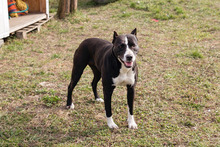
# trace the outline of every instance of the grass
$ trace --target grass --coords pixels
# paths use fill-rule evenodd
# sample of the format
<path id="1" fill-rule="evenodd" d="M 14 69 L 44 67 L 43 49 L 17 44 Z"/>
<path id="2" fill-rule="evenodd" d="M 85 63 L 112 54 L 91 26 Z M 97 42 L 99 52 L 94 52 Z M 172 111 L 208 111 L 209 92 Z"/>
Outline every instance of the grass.
<path id="1" fill-rule="evenodd" d="M 53 105 L 58 103 L 61 99 L 57 96 L 50 96 L 46 95 L 48 96 L 44 96 L 42 99 L 46 106 L 50 107 L 53 106 Z"/>
<path id="2" fill-rule="evenodd" d="M 197 58 L 203 58 L 203 55 L 197 50 L 193 51 L 190 53 L 190 56 L 196 59 Z"/>
<path id="3" fill-rule="evenodd" d="M 161 0 L 157 1 L 142 1 L 132 2 L 130 5 L 130 7 L 137 10 L 141 10 L 146 11 L 148 15 L 156 19 L 165 20 L 180 18 L 186 18 L 185 12 L 184 11 L 182 7 L 182 5 L 178 4 L 178 1 L 173 0 L 163 1 L 165 0 Z"/>
<path id="4" fill-rule="evenodd" d="M 168 0 L 120 0 L 104 5 L 98 5 L 89 0 L 81 0 L 79 5 L 77 13 L 67 16 L 65 20 L 53 19 L 43 26 L 40 33 L 28 33 L 28 40 L 20 40 L 14 37 L 8 38 L 5 44 L 0 50 L 0 146 L 131 146 L 220 146 L 219 126 L 220 120 L 219 97 L 220 93 L 219 84 L 220 65 L 219 58 L 219 40 L 220 36 L 219 17 L 219 2 L 202 0 L 198 1 Z M 73 92 L 75 109 L 71 111 L 65 109 L 67 89 L 71 76 L 72 61 L 73 55 L 80 42 L 87 38 L 96 37 L 112 41 L 113 30 L 121 34 L 131 32 L 134 28 L 138 29 L 138 36 L 140 51 L 137 60 L 139 68 L 139 79 L 136 88 L 136 94 L 134 114 L 139 130 L 128 130 L 126 121 L 127 115 L 126 87 L 117 87 L 114 92 L 112 100 L 113 118 L 120 129 L 112 130 L 107 127 L 104 108 L 104 104 L 95 102 L 93 96 L 91 85 L 93 74 L 88 66 L 85 70 L 80 81 Z M 58 0 L 50 0 L 51 12 L 56 12 Z M 98 86 L 99 95 L 103 98 L 101 82 Z M 151 20 L 156 18 L 158 22 Z"/>

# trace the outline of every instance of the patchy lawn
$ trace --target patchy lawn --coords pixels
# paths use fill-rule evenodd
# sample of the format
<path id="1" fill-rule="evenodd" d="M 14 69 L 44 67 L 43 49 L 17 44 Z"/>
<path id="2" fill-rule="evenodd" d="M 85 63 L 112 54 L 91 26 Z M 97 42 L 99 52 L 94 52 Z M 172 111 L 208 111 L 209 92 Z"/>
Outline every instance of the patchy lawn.
<path id="1" fill-rule="evenodd" d="M 0 146 L 6 146 L 111 146 L 216 146 L 220 146 L 220 73 L 220 25 L 220 1 L 194 0 L 189 1 L 179 0 L 121 0 L 105 5 L 98 5 L 88 0 L 80 0 L 78 13 L 70 15 L 64 20 L 53 19 L 43 26 L 40 33 L 31 32 L 26 40 L 20 40 L 14 37 L 7 39 L 6 43 L 0 50 Z M 94 102 L 91 83 L 93 77 L 91 69 L 87 67 L 73 94 L 74 98 L 75 110 L 70 111 L 65 109 L 67 89 L 70 79 L 73 55 L 80 42 L 89 37 L 97 37 L 112 41 L 113 31 L 120 33 L 130 33 L 134 28 L 138 28 L 138 35 L 140 50 L 138 58 L 139 74 L 139 79 L 136 90 L 136 96 L 134 113 L 139 128 L 135 130 L 127 129 L 127 110 L 126 93 L 124 87 L 117 87 L 113 95 L 113 118 L 120 128 L 116 130 L 109 129 L 106 123 L 103 103 Z M 56 11 L 58 0 L 50 0 L 52 12 Z M 99 92 L 103 97 L 101 81 L 98 86 Z"/>

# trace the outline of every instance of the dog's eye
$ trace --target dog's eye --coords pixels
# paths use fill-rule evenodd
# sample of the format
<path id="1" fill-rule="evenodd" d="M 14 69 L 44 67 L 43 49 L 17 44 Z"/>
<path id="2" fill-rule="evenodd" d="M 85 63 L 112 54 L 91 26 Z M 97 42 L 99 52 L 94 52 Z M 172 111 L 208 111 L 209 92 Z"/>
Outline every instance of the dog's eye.
<path id="1" fill-rule="evenodd" d="M 138 50 L 136 49 L 133 50 L 135 51 L 133 52 L 138 53 Z"/>
<path id="2" fill-rule="evenodd" d="M 132 43 L 128 45 L 133 48 L 137 46 L 136 45 Z"/>
<path id="3" fill-rule="evenodd" d="M 138 49 L 135 45 L 135 47 L 132 47 L 132 50 L 135 51 L 133 52 L 137 54 L 138 53 Z"/>
<path id="4" fill-rule="evenodd" d="M 126 47 L 126 44 L 121 44 L 120 47 L 122 49 Z"/>

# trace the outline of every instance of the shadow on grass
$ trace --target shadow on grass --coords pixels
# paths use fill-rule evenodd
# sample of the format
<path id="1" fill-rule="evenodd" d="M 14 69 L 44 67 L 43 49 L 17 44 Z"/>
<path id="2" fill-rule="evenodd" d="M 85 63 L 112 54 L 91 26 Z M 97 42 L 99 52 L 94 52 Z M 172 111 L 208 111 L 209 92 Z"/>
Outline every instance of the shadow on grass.
<path id="1" fill-rule="evenodd" d="M 100 7 L 108 5 L 108 4 L 116 2 L 118 0 L 110 0 L 110 2 L 106 3 L 99 4 L 92 0 L 82 0 L 84 1 L 79 1 L 78 4 L 78 8 L 81 9 L 86 9 Z"/>

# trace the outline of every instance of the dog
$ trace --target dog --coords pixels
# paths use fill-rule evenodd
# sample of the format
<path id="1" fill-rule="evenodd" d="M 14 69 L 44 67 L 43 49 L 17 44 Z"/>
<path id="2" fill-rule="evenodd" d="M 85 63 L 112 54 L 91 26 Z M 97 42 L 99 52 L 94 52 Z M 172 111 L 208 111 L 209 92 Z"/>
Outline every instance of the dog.
<path id="1" fill-rule="evenodd" d="M 92 83 L 92 87 L 95 99 L 97 101 L 103 102 L 103 99 L 98 96 L 97 89 L 97 84 L 101 77 L 103 86 L 104 100 L 105 109 L 107 120 L 107 124 L 109 128 L 113 128 L 117 129 L 118 127 L 114 122 L 112 116 L 111 98 L 115 87 L 120 85 L 127 86 L 127 92 L 128 114 L 128 127 L 132 129 L 137 129 L 137 125 L 134 119 L 133 112 L 133 107 L 135 92 L 135 87 L 137 80 L 138 74 L 138 70 L 136 62 L 136 56 L 139 50 L 137 35 L 137 30 L 136 28 L 129 34 L 123 35 L 119 35 L 114 31 L 112 43 L 98 38 L 90 38 L 83 41 L 75 52 L 73 62 L 72 74 L 70 83 L 68 87 L 67 104 L 67 109 L 74 109 L 74 105 L 72 102 L 72 92 L 74 88 L 77 84 L 83 72 L 84 68 L 88 65 L 90 66 L 93 72 L 94 76 Z"/>

